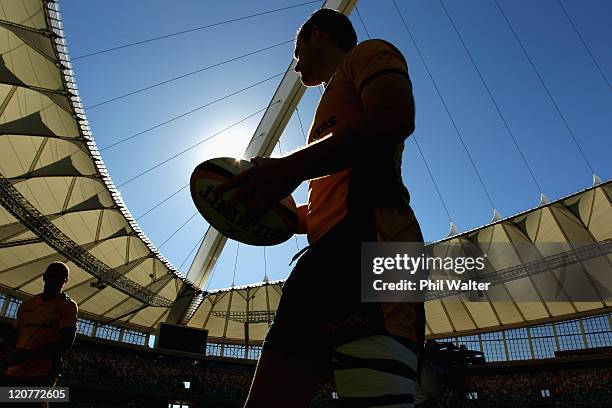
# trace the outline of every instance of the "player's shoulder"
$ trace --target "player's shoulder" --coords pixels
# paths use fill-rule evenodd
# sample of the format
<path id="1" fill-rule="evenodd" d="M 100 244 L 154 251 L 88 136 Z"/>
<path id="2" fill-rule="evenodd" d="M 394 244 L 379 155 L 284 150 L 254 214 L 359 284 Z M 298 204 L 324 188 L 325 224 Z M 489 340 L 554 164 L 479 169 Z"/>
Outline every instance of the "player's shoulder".
<path id="1" fill-rule="evenodd" d="M 30 297 L 30 298 L 23 300 L 23 301 L 20 306 L 23 307 L 35 305 L 38 303 L 40 303 L 42 298 L 40 293 L 36 295 Z"/>
<path id="2" fill-rule="evenodd" d="M 61 300 L 64 304 L 66 308 L 73 309 L 78 309 L 78 307 L 77 303 L 66 294 L 65 293 L 61 293 L 60 298 L 61 296 Z"/>
<path id="3" fill-rule="evenodd" d="M 395 54 L 405 61 L 404 57 L 400 50 L 394 45 L 388 41 L 381 39 L 369 39 L 361 42 L 357 44 L 354 48 L 349 51 L 348 55 L 352 58 L 357 58 L 361 56 L 368 56 L 373 54 L 380 53 L 389 52 Z"/>

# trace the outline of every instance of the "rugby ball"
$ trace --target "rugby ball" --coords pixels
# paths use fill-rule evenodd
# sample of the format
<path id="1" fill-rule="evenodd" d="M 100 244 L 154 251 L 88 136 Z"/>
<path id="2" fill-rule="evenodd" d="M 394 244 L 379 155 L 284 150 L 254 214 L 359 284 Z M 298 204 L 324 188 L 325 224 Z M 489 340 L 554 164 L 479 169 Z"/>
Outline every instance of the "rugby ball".
<path id="1" fill-rule="evenodd" d="M 276 245 L 289 239 L 297 231 L 298 220 L 297 209 L 293 198 L 289 196 L 275 204 L 261 216 L 255 219 L 246 216 L 247 204 L 241 203 L 233 207 L 228 206 L 227 202 L 236 190 L 231 189 L 218 196 L 215 192 L 216 187 L 235 175 L 255 165 L 248 161 L 239 159 L 223 157 L 205 161 L 196 167 L 191 175 L 190 184 L 191 195 L 197 209 L 210 225 L 229 238 L 247 244 L 259 246 Z"/>

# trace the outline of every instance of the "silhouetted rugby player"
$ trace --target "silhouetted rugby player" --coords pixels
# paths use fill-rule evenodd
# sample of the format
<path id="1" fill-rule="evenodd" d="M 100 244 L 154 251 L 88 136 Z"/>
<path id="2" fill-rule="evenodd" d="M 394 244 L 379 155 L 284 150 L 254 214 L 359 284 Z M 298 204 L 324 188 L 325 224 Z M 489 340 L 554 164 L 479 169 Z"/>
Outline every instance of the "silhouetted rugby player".
<path id="1" fill-rule="evenodd" d="M 246 407 L 306 407 L 315 393 L 332 375 L 342 406 L 378 406 L 413 407 L 418 353 L 424 338 L 424 311 L 422 303 L 361 303 L 360 298 L 360 243 L 368 241 L 399 241 L 422 242 L 423 238 L 417 221 L 409 205 L 409 194 L 402 181 L 400 168 L 404 140 L 414 131 L 414 102 L 406 61 L 396 47 L 384 40 L 369 40 L 357 44 L 355 31 L 347 17 L 333 10 L 323 9 L 314 13 L 298 31 L 295 47 L 296 69 L 304 86 L 325 85 L 325 91 L 319 102 L 309 133 L 307 146 L 283 158 L 273 159 L 254 158 L 254 168 L 229 180 L 218 192 L 237 187 L 232 202 L 246 201 L 252 214 L 257 214 L 277 200 L 287 196 L 304 180 L 309 180 L 308 203 L 299 207 L 300 233 L 307 233 L 310 246 L 300 258 L 284 285 L 280 304 L 263 346 Z"/>
<path id="2" fill-rule="evenodd" d="M 69 269 L 64 263 L 54 262 L 48 266 L 43 276 L 44 282 L 44 289 L 42 293 L 25 301 L 20 305 L 14 325 L 14 334 L 7 340 L 14 343 L 14 350 L 0 361 L 0 367 L 7 367 L 6 375 L 3 381 L 4 385 L 23 386 L 53 386 L 57 380 L 59 366 L 63 352 L 73 344 L 75 338 L 78 308 L 76 303 L 61 291 L 68 279 Z"/>

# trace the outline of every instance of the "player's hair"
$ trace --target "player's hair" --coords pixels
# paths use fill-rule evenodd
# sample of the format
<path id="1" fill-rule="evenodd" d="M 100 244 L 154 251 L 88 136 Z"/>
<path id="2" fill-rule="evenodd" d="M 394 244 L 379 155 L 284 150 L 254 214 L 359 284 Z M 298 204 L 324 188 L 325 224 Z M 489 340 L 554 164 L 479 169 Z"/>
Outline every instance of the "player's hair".
<path id="1" fill-rule="evenodd" d="M 67 279 L 69 273 L 69 269 L 67 265 L 65 263 L 61 262 L 54 262 L 50 264 L 49 264 L 44 274 L 46 278 L 49 274 L 53 274 L 55 276 L 63 276 L 65 281 L 65 279 Z"/>
<path id="2" fill-rule="evenodd" d="M 335 44 L 344 51 L 349 52 L 357 43 L 357 35 L 351 22 L 347 16 L 337 11 L 330 9 L 319 9 L 311 15 L 305 23 L 299 28 L 296 36 L 296 40 L 300 37 L 304 40 L 308 41 L 312 32 L 313 27 L 316 26 L 321 30 L 327 33 Z"/>

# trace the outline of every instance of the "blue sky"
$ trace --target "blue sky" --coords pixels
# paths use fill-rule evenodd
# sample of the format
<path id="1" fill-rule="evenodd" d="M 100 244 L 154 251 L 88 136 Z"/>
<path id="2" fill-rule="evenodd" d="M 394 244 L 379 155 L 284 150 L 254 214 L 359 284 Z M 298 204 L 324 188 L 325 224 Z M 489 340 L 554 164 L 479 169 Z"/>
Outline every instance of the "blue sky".
<path id="1" fill-rule="evenodd" d="M 404 180 L 412 195 L 412 204 L 428 242 L 446 236 L 450 222 L 416 145 L 417 141 L 453 221 L 462 232 L 489 223 L 494 211 L 460 139 L 467 148 L 496 209 L 505 217 L 538 205 L 540 193 L 512 140 L 513 135 L 544 194 L 553 200 L 591 186 L 592 173 L 572 139 L 572 134 L 597 174 L 605 180 L 612 178 L 612 137 L 612 54 L 610 50 L 612 2 L 605 0 L 570 1 L 566 0 L 497 0 L 511 26 L 507 23 L 494 0 L 396 0 L 413 38 L 413 42 L 391 0 L 363 0 L 357 6 L 371 37 L 389 40 L 399 47 L 408 60 L 417 108 L 416 132 L 406 143 L 403 164 Z M 322 2 L 302 6 L 87 57 L 78 56 L 130 43 L 293 5 L 301 1 L 239 1 L 215 3 L 198 1 L 88 1 L 66 0 L 60 3 L 65 33 L 78 86 L 96 142 L 100 149 L 285 71 L 294 51 L 291 42 L 95 108 L 101 102 L 205 67 L 292 39 L 297 28 Z M 277 77 L 219 102 L 198 110 L 101 152 L 116 186 L 265 107 L 281 79 Z M 119 188 L 128 207 L 136 218 L 187 184 L 191 172 L 200 161 L 219 156 L 241 156 L 262 115 L 257 115 Z M 228 241 L 208 289 L 230 286 L 235 273 L 235 285 L 261 281 L 265 272 L 270 279 L 285 279 L 289 272 L 288 262 L 295 251 L 305 245 L 304 236 L 275 247 L 265 249 L 240 244 L 236 261 L 237 242 Z M 158 247 L 196 212 L 186 188 L 140 220 L 139 225 Z M 192 261 L 187 256 L 208 227 L 198 214 L 159 249 L 184 274 Z M 285 153 L 304 144 L 297 116 L 293 115 L 274 154 Z M 308 89 L 298 108 L 307 131 L 320 94 L 318 88 Z M 355 10 L 351 16 L 360 41 L 369 38 Z M 598 69 L 560 6 L 561 3 L 596 61 Z M 513 34 L 513 29 L 551 96 L 546 91 Z M 304 184 L 293 195 L 299 203 L 307 200 Z M 466 45 L 486 84 L 486 89 L 460 40 Z M 447 10 L 461 37 L 455 31 L 442 6 Z"/>

